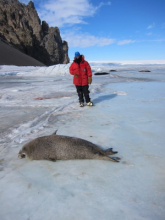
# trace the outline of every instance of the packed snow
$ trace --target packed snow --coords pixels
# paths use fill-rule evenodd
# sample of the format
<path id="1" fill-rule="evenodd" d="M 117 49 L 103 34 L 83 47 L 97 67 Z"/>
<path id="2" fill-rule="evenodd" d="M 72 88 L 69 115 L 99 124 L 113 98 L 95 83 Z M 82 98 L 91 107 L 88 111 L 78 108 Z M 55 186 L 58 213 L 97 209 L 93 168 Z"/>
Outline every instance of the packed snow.
<path id="1" fill-rule="evenodd" d="M 72 83 L 72 77 L 69 73 L 69 64 L 63 64 L 47 67 L 32 67 L 0 66 L 0 177 L 0 220 L 14 219 L 19 220 L 101 220 L 107 220 L 111 219 L 120 220 L 165 220 L 165 128 L 165 61 L 145 62 L 91 62 L 93 81 L 90 87 L 90 96 L 94 104 L 93 107 L 79 107 L 78 98 L 75 87 Z M 121 158 L 120 163 L 97 160 L 76 160 L 52 162 L 48 161 L 32 161 L 18 158 L 18 153 L 23 145 L 34 138 L 51 134 L 57 129 L 57 134 L 78 137 L 92 142 L 100 146 L 104 149 L 111 147 L 119 152 L 116 156 Z M 97 72 L 107 72 L 109 75 L 93 75 Z M 141 70 L 149 70 L 152 72 L 138 72 Z"/>

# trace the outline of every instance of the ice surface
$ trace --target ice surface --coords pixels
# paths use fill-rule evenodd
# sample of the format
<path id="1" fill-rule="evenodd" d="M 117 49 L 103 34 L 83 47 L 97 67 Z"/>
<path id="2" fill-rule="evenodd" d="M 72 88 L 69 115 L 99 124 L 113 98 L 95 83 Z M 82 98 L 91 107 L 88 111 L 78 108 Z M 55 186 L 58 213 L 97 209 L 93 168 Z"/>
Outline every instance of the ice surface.
<path id="1" fill-rule="evenodd" d="M 90 107 L 79 108 L 77 94 L 68 70 L 69 64 L 47 67 L 30 67 L 0 66 L 0 149 L 0 219 L 35 220 L 94 220 L 107 220 L 111 219 L 120 220 L 164 220 L 165 212 L 165 147 L 165 132 L 164 128 L 165 120 L 165 64 L 137 64 L 99 63 L 91 63 L 93 73 L 97 71 L 109 71 L 114 68 L 118 71 L 102 76 L 93 76 L 93 82 L 90 88 L 90 95 L 95 105 Z M 59 134 L 79 137 L 90 141 L 104 148 L 112 147 L 120 153 L 116 154 L 121 158 L 120 164 L 107 161 L 87 160 L 59 161 L 54 163 L 47 161 L 29 161 L 25 159 L 20 160 L 17 155 L 23 144 L 37 137 L 52 134 L 57 129 Z M 141 73 L 137 71 L 145 68 L 152 71 L 149 73 Z"/>

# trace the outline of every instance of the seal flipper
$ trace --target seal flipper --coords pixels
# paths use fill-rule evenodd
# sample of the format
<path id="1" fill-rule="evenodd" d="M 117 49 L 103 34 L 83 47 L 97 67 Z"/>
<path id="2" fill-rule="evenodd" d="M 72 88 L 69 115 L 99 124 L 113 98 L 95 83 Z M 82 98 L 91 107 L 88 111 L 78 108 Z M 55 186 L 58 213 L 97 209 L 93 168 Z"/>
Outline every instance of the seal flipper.
<path id="1" fill-rule="evenodd" d="M 56 159 L 52 157 L 49 157 L 50 162 L 51 161 L 56 162 Z"/>
<path id="2" fill-rule="evenodd" d="M 113 151 L 113 148 L 110 148 L 104 151 L 106 155 L 112 155 L 118 153 L 117 151 Z"/>
<path id="3" fill-rule="evenodd" d="M 58 130 L 54 130 L 56 131 L 52 133 L 52 135 L 56 135 L 56 134 Z"/>
<path id="4" fill-rule="evenodd" d="M 120 162 L 118 161 L 122 158 L 116 157 L 109 157 L 110 160 L 114 162 Z"/>

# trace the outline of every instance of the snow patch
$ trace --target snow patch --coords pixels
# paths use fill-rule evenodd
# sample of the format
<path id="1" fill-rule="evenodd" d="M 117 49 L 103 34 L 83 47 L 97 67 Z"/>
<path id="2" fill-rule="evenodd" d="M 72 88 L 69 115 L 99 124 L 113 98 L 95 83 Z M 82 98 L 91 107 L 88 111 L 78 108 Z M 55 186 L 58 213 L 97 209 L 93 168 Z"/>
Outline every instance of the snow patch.
<path id="1" fill-rule="evenodd" d="M 122 95 L 127 95 L 127 93 L 123 91 L 114 91 L 113 94 Z"/>

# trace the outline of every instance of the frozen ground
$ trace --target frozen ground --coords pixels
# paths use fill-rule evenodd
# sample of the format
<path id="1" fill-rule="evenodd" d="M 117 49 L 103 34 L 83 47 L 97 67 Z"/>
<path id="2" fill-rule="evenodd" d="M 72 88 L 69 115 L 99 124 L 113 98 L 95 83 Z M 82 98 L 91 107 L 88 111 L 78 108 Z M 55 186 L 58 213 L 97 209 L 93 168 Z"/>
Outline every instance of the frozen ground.
<path id="1" fill-rule="evenodd" d="M 103 63 L 91 62 L 93 71 L 108 71 L 113 69 L 117 71 L 103 76 L 93 76 L 93 82 L 90 88 L 90 94 L 95 106 L 91 108 L 89 107 L 79 108 L 75 89 L 72 83 L 72 77 L 68 72 L 69 65 L 60 65 L 49 67 L 28 67 L 0 66 L 0 166 L 0 220 L 7 220 L 84 220 L 107 220 L 111 219 L 120 220 L 165 220 L 165 214 L 165 123 L 165 65 L 161 63 L 150 64 L 122 65 L 115 63 Z M 112 147 L 119 152 L 117 156 L 121 157 L 121 163 L 115 163 L 108 161 L 87 160 L 48 162 L 50 161 L 29 161 L 25 159 L 18 159 L 17 154 L 23 144 L 37 137 L 52 134 L 58 128 L 58 134 L 80 137 L 97 144 L 104 148 Z M 147 69 L 152 71 L 147 73 L 139 73 L 140 69 Z"/>

